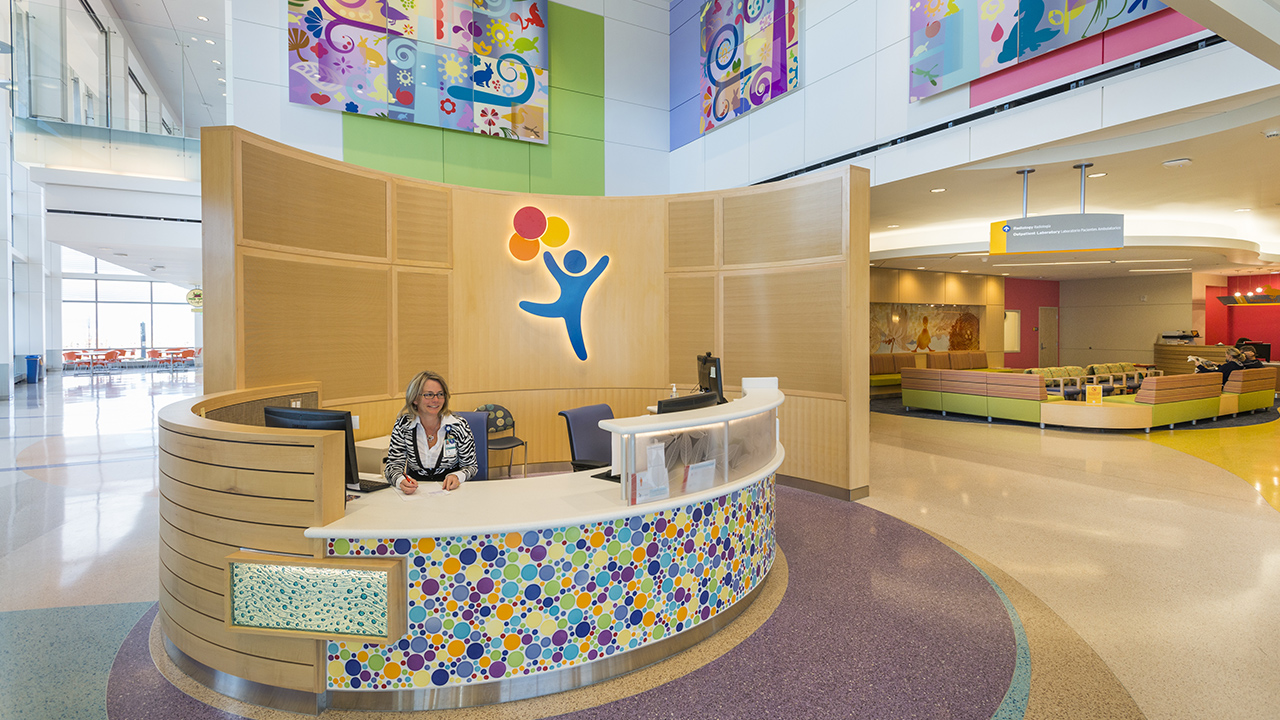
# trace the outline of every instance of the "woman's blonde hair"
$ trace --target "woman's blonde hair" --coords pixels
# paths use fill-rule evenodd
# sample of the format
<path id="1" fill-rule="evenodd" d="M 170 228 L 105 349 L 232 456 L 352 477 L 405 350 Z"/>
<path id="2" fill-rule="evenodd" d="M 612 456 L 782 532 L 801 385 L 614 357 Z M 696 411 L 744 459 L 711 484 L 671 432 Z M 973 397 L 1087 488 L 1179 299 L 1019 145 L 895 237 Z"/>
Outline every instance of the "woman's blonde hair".
<path id="1" fill-rule="evenodd" d="M 406 389 L 405 404 L 399 414 L 401 416 L 412 416 L 417 414 L 416 404 L 420 397 L 427 382 L 433 380 L 439 383 L 444 393 L 444 399 L 440 413 L 441 417 L 452 415 L 449 405 L 451 394 L 447 383 L 443 377 L 437 373 L 430 371 L 422 371 L 413 378 Z"/>

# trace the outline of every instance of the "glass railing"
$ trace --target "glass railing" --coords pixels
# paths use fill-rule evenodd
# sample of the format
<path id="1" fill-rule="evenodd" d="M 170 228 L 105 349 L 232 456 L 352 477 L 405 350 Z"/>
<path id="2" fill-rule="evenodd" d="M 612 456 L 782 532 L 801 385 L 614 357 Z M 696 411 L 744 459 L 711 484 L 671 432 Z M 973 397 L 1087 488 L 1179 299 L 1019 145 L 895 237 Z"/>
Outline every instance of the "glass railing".
<path id="1" fill-rule="evenodd" d="M 45 120 L 15 118 L 14 147 L 15 160 L 25 165 L 107 172 L 198 181 L 200 177 L 200 140 L 193 138 L 175 137 Z"/>

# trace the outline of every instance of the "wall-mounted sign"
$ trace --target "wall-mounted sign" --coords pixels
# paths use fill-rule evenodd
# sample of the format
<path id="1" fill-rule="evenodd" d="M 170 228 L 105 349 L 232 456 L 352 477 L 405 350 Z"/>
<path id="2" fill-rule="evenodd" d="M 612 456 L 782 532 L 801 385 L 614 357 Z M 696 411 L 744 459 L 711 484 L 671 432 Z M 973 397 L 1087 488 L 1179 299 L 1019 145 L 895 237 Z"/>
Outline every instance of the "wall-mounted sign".
<path id="1" fill-rule="evenodd" d="M 577 249 L 566 252 L 563 258 L 563 269 L 550 251 L 543 251 L 542 256 L 547 269 L 560 288 L 560 295 L 554 302 L 544 303 L 522 301 L 518 304 L 523 311 L 539 317 L 563 319 L 571 345 L 578 359 L 585 362 L 587 355 L 582 330 L 582 309 L 586 294 L 608 265 L 609 257 L 603 255 L 589 271 L 586 255 Z M 554 248 L 562 247 L 568 240 L 570 232 L 567 224 L 561 217 L 548 217 L 537 207 L 527 206 L 517 211 L 513 219 L 514 233 L 509 240 L 508 247 L 513 257 L 522 262 L 534 260 L 543 245 Z"/>
<path id="2" fill-rule="evenodd" d="M 203 305 L 203 296 L 202 289 L 196 288 L 189 291 L 186 296 L 186 300 L 188 304 L 195 308 L 201 308 Z"/>
<path id="3" fill-rule="evenodd" d="M 993 222 L 991 226 L 989 254 L 1004 254 L 1122 249 L 1124 245 L 1123 215 L 1119 214 L 1080 214 L 1048 215 Z"/>

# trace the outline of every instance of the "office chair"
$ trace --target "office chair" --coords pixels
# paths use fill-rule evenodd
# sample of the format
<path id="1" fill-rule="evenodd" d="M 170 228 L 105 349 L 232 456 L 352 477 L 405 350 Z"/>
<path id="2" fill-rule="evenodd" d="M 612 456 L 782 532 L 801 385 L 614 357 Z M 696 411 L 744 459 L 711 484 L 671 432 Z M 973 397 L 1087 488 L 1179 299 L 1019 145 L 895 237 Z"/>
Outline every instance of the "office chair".
<path id="1" fill-rule="evenodd" d="M 599 427 L 599 421 L 614 418 L 611 408 L 606 404 L 598 404 L 561 411 L 557 414 L 565 418 L 570 443 L 571 461 L 574 472 L 611 466 L 611 434 Z"/>
<path id="2" fill-rule="evenodd" d="M 453 413 L 465 420 L 471 431 L 474 440 L 478 471 L 475 480 L 488 480 L 488 456 L 487 413 L 481 412 L 469 411 Z"/>
<path id="3" fill-rule="evenodd" d="M 502 406 L 494 404 L 486 404 L 477 408 L 475 412 L 482 412 L 487 414 L 486 425 L 487 432 L 488 450 L 510 450 L 507 477 L 511 477 L 511 467 L 514 456 L 514 448 L 523 447 L 524 451 L 523 476 L 527 476 L 527 442 L 514 435 L 515 421 L 509 410 Z M 500 435 L 510 430 L 511 435 Z"/>

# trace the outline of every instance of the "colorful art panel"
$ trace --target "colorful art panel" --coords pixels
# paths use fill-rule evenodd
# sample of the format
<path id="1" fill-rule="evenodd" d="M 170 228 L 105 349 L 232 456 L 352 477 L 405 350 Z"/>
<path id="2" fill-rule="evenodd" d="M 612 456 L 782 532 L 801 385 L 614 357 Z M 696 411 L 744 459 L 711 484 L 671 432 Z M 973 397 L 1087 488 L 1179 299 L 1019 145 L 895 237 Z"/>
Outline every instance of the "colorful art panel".
<path id="1" fill-rule="evenodd" d="M 512 533 L 440 538 L 366 540 L 336 539 L 327 542 L 330 557 L 405 557 L 408 569 L 409 634 L 393 643 L 328 642 L 327 650 L 327 688 L 350 690 L 431 689 L 542 674 L 627 652 L 698 626 L 742 600 L 766 578 L 775 557 L 775 489 L 772 475 L 733 493 L 709 501 L 602 522 Z"/>
<path id="2" fill-rule="evenodd" d="M 911 52 L 910 71 L 910 101 L 915 101 L 1052 51 L 1166 8 L 1160 0 L 919 0 L 911 5 L 910 26 Z"/>
<path id="3" fill-rule="evenodd" d="M 951 351 L 980 351 L 981 319 L 986 309 L 981 306 L 958 306 L 938 307 L 917 304 L 871 303 L 871 328 L 870 345 L 872 353 L 928 352 Z"/>
<path id="4" fill-rule="evenodd" d="M 704 133 L 783 95 L 799 86 L 799 46 L 797 0 L 710 0 L 704 5 L 700 29 L 700 54 L 702 81 L 702 115 L 699 129 Z"/>
<path id="5" fill-rule="evenodd" d="M 288 59 L 291 101 L 299 104 L 538 143 L 546 143 L 549 112 L 546 0 L 289 0 Z"/>

